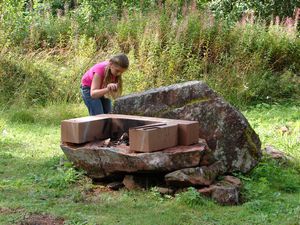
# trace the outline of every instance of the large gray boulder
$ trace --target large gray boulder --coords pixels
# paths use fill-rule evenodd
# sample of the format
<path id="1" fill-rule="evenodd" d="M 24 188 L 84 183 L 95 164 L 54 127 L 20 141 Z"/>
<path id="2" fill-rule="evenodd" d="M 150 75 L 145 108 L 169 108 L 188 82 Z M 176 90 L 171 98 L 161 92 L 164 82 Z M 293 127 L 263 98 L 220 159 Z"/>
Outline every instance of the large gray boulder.
<path id="1" fill-rule="evenodd" d="M 117 99 L 114 104 L 113 113 L 133 115 L 150 116 L 175 119 L 182 119 L 199 121 L 200 125 L 200 137 L 206 140 L 207 144 L 213 152 L 216 159 L 224 164 L 227 172 L 240 171 L 245 173 L 251 170 L 257 164 L 261 157 L 261 143 L 259 137 L 251 127 L 245 117 L 234 107 L 227 102 L 203 82 L 199 81 L 192 81 L 154 89 L 143 92 L 122 97 Z"/>

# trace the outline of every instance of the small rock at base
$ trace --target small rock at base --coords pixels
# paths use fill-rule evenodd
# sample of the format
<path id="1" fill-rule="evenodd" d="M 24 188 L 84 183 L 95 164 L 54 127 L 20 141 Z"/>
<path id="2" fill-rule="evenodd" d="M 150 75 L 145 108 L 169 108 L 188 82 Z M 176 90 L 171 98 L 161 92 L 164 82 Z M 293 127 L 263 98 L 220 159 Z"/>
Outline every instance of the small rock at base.
<path id="1" fill-rule="evenodd" d="M 227 176 L 224 177 L 224 181 L 228 182 L 237 187 L 241 187 L 242 185 L 242 183 L 240 179 L 236 177 L 227 175 Z"/>
<path id="2" fill-rule="evenodd" d="M 107 188 L 114 190 L 118 190 L 123 187 L 124 187 L 124 184 L 121 182 L 112 182 L 111 184 L 110 182 L 107 186 Z"/>
<path id="3" fill-rule="evenodd" d="M 158 192 L 163 195 L 173 195 L 175 192 L 175 190 L 167 187 L 157 187 Z"/>

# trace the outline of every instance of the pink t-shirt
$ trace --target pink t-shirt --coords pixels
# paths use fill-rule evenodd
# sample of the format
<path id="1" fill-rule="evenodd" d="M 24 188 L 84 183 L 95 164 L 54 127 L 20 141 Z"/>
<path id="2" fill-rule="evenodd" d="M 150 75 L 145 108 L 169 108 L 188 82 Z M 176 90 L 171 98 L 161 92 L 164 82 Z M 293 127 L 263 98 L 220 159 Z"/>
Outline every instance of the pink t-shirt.
<path id="1" fill-rule="evenodd" d="M 102 81 L 104 80 L 105 74 L 105 69 L 106 67 L 109 63 L 109 61 L 104 61 L 97 64 L 96 64 L 87 71 L 83 76 L 81 80 L 82 87 L 83 86 L 91 87 L 92 81 L 95 73 L 99 75 Z"/>

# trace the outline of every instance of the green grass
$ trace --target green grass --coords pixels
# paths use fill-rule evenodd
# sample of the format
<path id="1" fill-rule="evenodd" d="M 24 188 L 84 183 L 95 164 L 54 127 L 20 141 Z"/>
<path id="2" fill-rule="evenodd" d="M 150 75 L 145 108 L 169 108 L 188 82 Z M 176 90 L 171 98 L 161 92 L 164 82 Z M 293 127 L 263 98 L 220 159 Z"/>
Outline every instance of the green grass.
<path id="1" fill-rule="evenodd" d="M 289 164 L 280 164 L 266 159 L 248 175 L 239 175 L 244 183 L 243 196 L 247 202 L 242 205 L 222 207 L 211 201 L 201 197 L 192 189 L 174 198 L 170 197 L 161 197 L 154 189 L 144 192 L 130 192 L 123 190 L 116 192 L 103 191 L 98 193 L 90 191 L 103 188 L 98 185 L 93 185 L 89 179 L 85 177 L 81 171 L 74 170 L 70 164 L 65 162 L 64 156 L 59 146 L 60 142 L 60 120 L 73 117 L 86 116 L 87 112 L 83 105 L 53 105 L 45 108 L 17 109 L 12 109 L 1 112 L 0 121 L 0 224 L 16 224 L 31 213 L 43 213 L 64 218 L 67 224 L 179 224 L 300 224 L 300 148 L 300 110 L 299 105 L 262 105 L 245 110 L 244 113 L 252 125 L 259 134 L 264 146 L 268 144 L 282 150 L 294 158 L 293 163 Z M 279 129 L 283 126 L 287 126 L 290 131 L 284 133 Z"/>
<path id="2" fill-rule="evenodd" d="M 249 120 L 252 126 L 260 136 L 264 148 L 267 145 L 273 145 L 275 148 L 280 149 L 291 156 L 295 157 L 295 159 L 300 160 L 300 103 L 298 102 L 278 105 L 280 104 L 275 105 L 261 104 L 256 106 L 251 109 L 245 111 L 244 114 Z M 286 132 L 282 131 L 286 128 L 289 130 Z"/>

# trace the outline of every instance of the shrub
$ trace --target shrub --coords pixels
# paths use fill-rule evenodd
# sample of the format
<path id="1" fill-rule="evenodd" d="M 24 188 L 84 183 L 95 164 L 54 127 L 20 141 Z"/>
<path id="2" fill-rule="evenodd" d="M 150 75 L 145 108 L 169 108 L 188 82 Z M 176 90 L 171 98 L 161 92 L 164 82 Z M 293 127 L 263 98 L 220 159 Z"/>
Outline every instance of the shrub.
<path id="1" fill-rule="evenodd" d="M 185 204 L 191 207 L 202 206 L 207 206 L 213 203 L 206 199 L 200 195 L 200 193 L 193 187 L 189 187 L 187 190 L 187 191 L 181 193 L 176 196 L 176 200 L 181 203 Z"/>
<path id="2" fill-rule="evenodd" d="M 63 189 L 67 187 L 71 184 L 74 183 L 82 177 L 84 173 L 83 171 L 78 171 L 74 168 L 72 163 L 67 161 L 62 165 L 60 165 L 58 160 L 61 160 L 57 157 L 55 158 L 49 160 L 51 161 L 48 161 L 46 166 L 52 168 L 50 169 L 55 170 L 55 174 L 49 173 L 49 175 L 46 181 L 45 185 L 50 188 L 52 188 Z"/>
<path id="3" fill-rule="evenodd" d="M 7 37 L 10 41 L 16 44 L 20 44 L 27 37 L 29 33 L 28 29 L 30 22 L 30 18 L 26 16 L 23 10 L 24 4 L 25 4 L 25 0 L 16 1 L 14 0 L 9 0 L 1 2 L 0 9 L 0 13 L 1 17 L 0 18 L 1 23 L 0 24 L 0 29 L 5 31 L 8 34 Z"/>
<path id="4" fill-rule="evenodd" d="M 6 126 L 6 124 L 5 120 L 0 118 L 0 135 L 2 135 L 2 133 L 4 130 Z"/>
<path id="5" fill-rule="evenodd" d="M 24 42 L 28 44 L 32 48 L 34 49 L 54 47 L 58 46 L 62 48 L 66 47 L 69 41 L 69 37 L 71 32 L 72 26 L 72 22 L 70 18 L 66 16 L 67 17 L 56 17 L 49 15 L 44 17 L 33 13 L 32 18 L 32 23 L 30 29 L 30 34 Z"/>
<path id="6" fill-rule="evenodd" d="M 277 20 L 269 25 L 255 20 L 253 14 L 237 23 L 231 24 L 215 18 L 207 10 L 197 10 L 193 5 L 189 6 L 182 1 L 165 1 L 163 5 L 141 12 L 138 7 L 133 7 L 130 1 L 125 1 L 119 6 L 115 0 L 110 4 L 118 10 L 124 7 L 123 13 L 98 17 L 92 17 L 94 12 L 97 8 L 94 1 L 85 0 L 80 2 L 79 6 L 69 13 L 61 17 L 49 15 L 44 11 L 32 11 L 29 21 L 31 25 L 30 35 L 24 38 L 24 44 L 25 51 L 4 42 L 6 35 L 0 27 L 0 44 L 5 51 L 0 60 L 0 102 L 6 102 L 12 99 L 29 104 L 44 104 L 48 101 L 59 102 L 79 102 L 81 98 L 79 91 L 80 79 L 84 72 L 93 64 L 101 60 L 107 59 L 116 52 L 125 52 L 129 54 L 131 63 L 130 69 L 125 76 L 124 93 L 130 93 L 169 84 L 191 80 L 203 80 L 232 103 L 239 106 L 264 102 L 275 102 L 282 99 L 297 99 L 300 94 L 299 87 L 299 79 L 300 64 L 298 59 L 300 52 L 300 43 L 296 26 L 296 17 L 288 23 Z M 144 1 L 146 8 L 153 4 L 149 1 Z M 22 91 L 16 91 L 16 84 Z M 196 1 L 187 1 L 194 5 Z M 28 88 L 35 89 L 29 92 Z M 8 50 L 10 46 L 14 50 Z M 202 3 L 206 1 L 197 1 Z M 39 64 L 43 65 L 42 69 Z"/>
<path id="7" fill-rule="evenodd" d="M 47 181 L 47 186 L 50 188 L 54 188 L 63 189 L 67 187 L 71 184 L 76 182 L 82 175 L 83 174 L 79 172 L 72 168 L 71 168 L 64 171 L 60 171 L 53 176 L 48 178 Z"/>
<path id="8" fill-rule="evenodd" d="M 34 66 L 30 60 L 18 58 L 10 57 L 6 57 L 4 58 L 0 58 L 0 102 L 4 102 L 8 104 L 14 102 L 25 103 L 25 105 L 38 104 L 44 105 L 50 98 L 51 100 L 52 91 L 55 85 L 54 81 L 50 78 L 46 71 L 44 71 L 42 67 L 38 67 Z"/>
<path id="9" fill-rule="evenodd" d="M 225 0 L 213 0 L 208 4 L 209 8 L 213 11 L 216 16 L 225 18 L 232 21 L 236 21 L 240 19 L 243 13 L 247 11 L 252 11 L 260 17 L 265 18 L 270 20 L 272 16 L 277 15 L 283 17 L 292 16 L 296 7 L 298 6 L 297 0 L 287 0 L 283 1 L 269 0 L 265 1 L 259 0 L 252 1 L 248 0 L 247 1 Z"/>
<path id="10" fill-rule="evenodd" d="M 16 111 L 15 111 L 11 114 L 9 119 L 10 119 L 11 122 L 18 123 L 33 123 L 35 122 L 35 118 L 33 114 L 29 111 L 25 110 L 18 110 Z"/>

